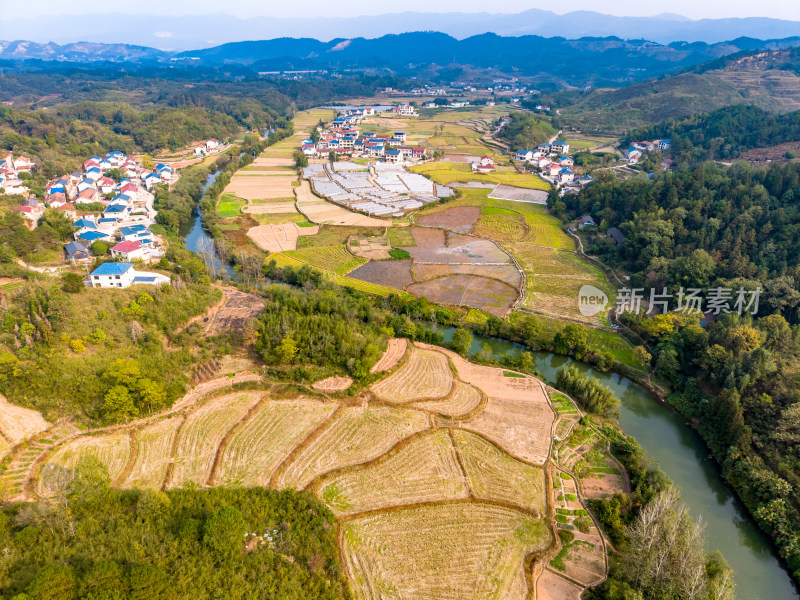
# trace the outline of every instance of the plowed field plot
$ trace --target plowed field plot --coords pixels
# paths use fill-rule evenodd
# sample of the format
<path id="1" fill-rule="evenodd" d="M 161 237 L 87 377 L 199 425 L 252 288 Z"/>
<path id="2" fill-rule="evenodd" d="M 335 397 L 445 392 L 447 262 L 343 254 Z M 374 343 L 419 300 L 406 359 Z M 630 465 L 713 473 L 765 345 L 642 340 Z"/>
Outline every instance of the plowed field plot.
<path id="1" fill-rule="evenodd" d="M 442 349 L 437 349 L 451 358 L 460 379 L 482 390 L 488 398 L 486 408 L 476 416 L 459 424 L 464 428 L 483 435 L 512 456 L 535 465 L 543 465 L 549 454 L 551 442 L 551 427 L 555 419 L 555 415 L 538 380 L 531 377 L 504 377 L 502 369 L 480 366 L 469 362 L 453 352 Z M 420 343 L 420 347 L 435 348 Z"/>
<path id="2" fill-rule="evenodd" d="M 407 403 L 425 399 L 445 398 L 451 391 L 454 379 L 447 357 L 438 352 L 416 348 L 412 348 L 412 352 L 404 364 L 393 374 L 372 386 L 371 390 L 378 397 L 384 400 L 395 403 Z"/>
<path id="3" fill-rule="evenodd" d="M 455 207 L 449 208 L 430 214 L 419 216 L 416 220 L 420 225 L 427 226 L 441 227 L 452 230 L 467 233 L 471 231 L 474 224 L 480 215 L 480 207 Z"/>
<path id="4" fill-rule="evenodd" d="M 44 431 L 48 428 L 49 424 L 42 416 L 39 412 L 10 403 L 4 396 L 0 395 L 0 431 L 13 445 L 32 435 Z"/>
<path id="5" fill-rule="evenodd" d="M 446 242 L 445 234 L 442 230 L 433 228 L 411 227 L 410 231 L 417 247 L 428 248 L 443 247 Z"/>
<path id="6" fill-rule="evenodd" d="M 288 401 L 268 400 L 261 404 L 237 430 L 231 434 L 221 455 L 215 479 L 215 484 L 226 485 L 267 486 L 274 471 L 289 455 L 291 451 L 310 435 L 336 408 L 336 404 L 300 399 Z"/>
<path id="7" fill-rule="evenodd" d="M 541 515 L 546 513 L 545 477 L 543 468 L 535 467 L 514 459 L 483 438 L 473 433 L 455 430 L 453 436 L 474 495 L 478 498 L 510 503 Z"/>
<path id="8" fill-rule="evenodd" d="M 441 400 L 434 400 L 419 402 L 414 404 L 415 407 L 427 410 L 449 417 L 459 417 L 467 414 L 479 407 L 483 399 L 482 393 L 476 388 L 470 385 L 460 381 L 455 381 L 453 389 L 450 395 Z"/>
<path id="9" fill-rule="evenodd" d="M 254 393 L 235 394 L 215 400 L 199 408 L 189 415 L 180 432 L 174 459 L 174 466 L 169 487 L 180 487 L 188 483 L 204 485 L 209 478 L 218 447 L 230 429 L 244 417 L 253 405 L 259 400 L 260 394 Z"/>
<path id="10" fill-rule="evenodd" d="M 518 295 L 517 289 L 499 281 L 482 277 L 466 275 L 452 275 L 408 285 L 405 290 L 418 297 L 424 297 L 436 303 L 466 306 L 477 308 L 498 316 L 504 316 L 512 306 Z"/>
<path id="11" fill-rule="evenodd" d="M 247 235 L 259 248 L 268 252 L 278 252 L 296 249 L 299 236 L 304 235 L 313 235 L 317 234 L 319 230 L 319 226 L 309 227 L 300 227 L 295 223 L 286 223 L 284 224 L 262 225 L 248 229 Z"/>
<path id="12" fill-rule="evenodd" d="M 395 261 L 371 261 L 355 269 L 349 273 L 349 277 L 363 281 L 377 284 L 398 289 L 404 289 L 406 285 L 412 283 L 413 279 L 411 275 L 411 260 L 399 260 Z"/>
<path id="13" fill-rule="evenodd" d="M 528 591 L 524 579 L 524 557 L 529 553 L 543 550 L 550 545 L 553 536 L 544 521 L 516 511 L 496 506 L 463 503 L 403 509 L 389 513 L 352 519 L 343 526 L 343 557 L 358 599 L 371 599 L 392 597 L 419 600 L 459 600 L 467 598 L 504 598 L 524 600 Z"/>
<path id="14" fill-rule="evenodd" d="M 240 198 L 251 200 L 292 197 L 294 193 L 292 183 L 297 180 L 296 175 L 280 176 L 269 175 L 257 172 L 253 172 L 246 174 L 236 173 L 223 192 L 231 193 Z"/>
<path id="15" fill-rule="evenodd" d="M 116 479 L 123 471 L 131 456 L 131 443 L 130 434 L 126 431 L 102 436 L 83 436 L 66 443 L 51 456 L 47 460 L 40 470 L 36 490 L 41 497 L 51 497 L 58 493 L 66 492 L 67 486 L 72 479 L 74 469 L 81 457 L 92 456 L 98 459 L 106 465 L 112 481 Z"/>
<path id="16" fill-rule="evenodd" d="M 135 461 L 131 470 L 127 477 L 120 485 L 124 488 L 145 488 L 160 489 L 164 481 L 168 467 L 172 460 L 172 449 L 177 431 L 184 418 L 176 416 L 156 422 L 143 428 L 139 433 Z"/>
<path id="17" fill-rule="evenodd" d="M 417 247 L 406 248 L 416 263 L 467 264 L 478 264 L 491 263 L 496 264 L 511 263 L 510 258 L 494 242 L 472 236 L 460 234 L 451 234 L 447 236 L 447 244 L 433 245 L 435 235 L 418 237 L 417 227 L 413 231 Z M 441 230 L 433 229 L 427 230 L 441 234 Z"/>
<path id="18" fill-rule="evenodd" d="M 412 274 L 416 282 L 421 282 L 453 274 L 476 275 L 487 278 L 499 280 L 513 287 L 518 289 L 521 284 L 522 275 L 514 264 L 500 265 L 448 265 L 417 263 L 412 266 Z"/>
<path id="19" fill-rule="evenodd" d="M 408 346 L 408 341 L 404 338 L 393 338 L 388 341 L 387 350 L 378 362 L 371 368 L 371 373 L 377 373 L 390 370 L 396 366 L 404 356 Z"/>
<path id="20" fill-rule="evenodd" d="M 367 465 L 354 468 L 343 474 L 324 478 L 319 487 L 322 498 L 336 514 L 353 514 L 376 509 L 426 502 L 441 501 L 467 497 L 468 491 L 450 437 L 446 431 L 441 430 L 416 437 L 396 450 Z"/>
<path id="21" fill-rule="evenodd" d="M 334 469 L 353 465 L 373 460 L 386 452 L 399 441 L 430 426 L 429 418 L 423 412 L 381 407 L 348 407 L 343 409 L 325 429 L 294 456 L 277 479 L 275 487 L 303 489 L 316 477 Z"/>
<path id="22" fill-rule="evenodd" d="M 208 316 L 205 326 L 206 335 L 215 335 L 232 331 L 240 331 L 244 329 L 245 325 L 258 316 L 263 310 L 265 301 L 257 296 L 238 291 L 232 288 L 223 288 L 224 295 L 222 304 Z"/>
<path id="23" fill-rule="evenodd" d="M 540 190 L 523 188 L 502 184 L 498 184 L 490 193 L 488 197 L 493 199 L 497 199 L 533 203 L 543 205 L 547 203 L 548 192 L 544 190 Z"/>

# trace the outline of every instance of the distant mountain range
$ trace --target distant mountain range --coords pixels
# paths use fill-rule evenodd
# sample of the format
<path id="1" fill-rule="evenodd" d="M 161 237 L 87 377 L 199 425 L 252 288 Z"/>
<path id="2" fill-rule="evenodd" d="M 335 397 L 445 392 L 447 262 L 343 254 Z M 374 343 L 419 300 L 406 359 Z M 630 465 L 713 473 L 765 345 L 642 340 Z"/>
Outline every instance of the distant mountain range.
<path id="1" fill-rule="evenodd" d="M 118 13 L 87 15 L 54 15 L 29 19 L 17 18 L 0 20 L 0 39 L 23 39 L 64 44 L 79 40 L 152 46 L 175 51 L 208 47 L 234 41 L 290 37 L 312 38 L 327 41 L 337 38 L 377 38 L 385 35 L 427 30 L 442 32 L 461 39 L 489 32 L 507 36 L 535 35 L 570 38 L 615 36 L 625 39 L 645 39 L 664 44 L 676 41 L 716 43 L 741 37 L 770 39 L 800 36 L 800 22 L 769 18 L 735 18 L 691 20 L 679 15 L 665 14 L 649 17 L 619 17 L 588 11 L 580 11 L 559 15 L 548 10 L 531 9 L 517 14 L 405 12 L 394 14 L 332 18 L 277 18 L 261 17 L 244 19 L 225 14 L 172 16 L 168 15 L 134 15 Z"/>
<path id="2" fill-rule="evenodd" d="M 518 76 L 546 90 L 591 87 L 617 87 L 741 52 L 779 49 L 800 46 L 800 37 L 777 40 L 742 38 L 713 44 L 677 42 L 665 45 L 643 40 L 626 41 L 616 37 L 571 39 L 535 36 L 504 37 L 489 33 L 460 40 L 446 34 L 433 32 L 417 32 L 373 38 L 339 38 L 329 41 L 306 38 L 282 38 L 260 41 L 228 43 L 210 48 L 174 53 L 141 46 L 84 42 L 61 45 L 26 41 L 0 42 L 0 61 L 60 61 L 69 64 L 99 62 L 158 64 L 183 68 L 202 67 L 220 70 L 234 69 L 237 75 L 290 70 L 374 71 L 446 83 L 457 79 L 488 80 L 501 76 Z"/>

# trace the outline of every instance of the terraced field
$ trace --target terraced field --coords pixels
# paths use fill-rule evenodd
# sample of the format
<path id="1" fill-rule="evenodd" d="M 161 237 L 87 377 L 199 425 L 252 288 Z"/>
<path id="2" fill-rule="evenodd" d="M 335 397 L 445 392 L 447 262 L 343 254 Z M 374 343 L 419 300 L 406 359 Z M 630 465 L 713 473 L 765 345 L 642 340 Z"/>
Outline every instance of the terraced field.
<path id="1" fill-rule="evenodd" d="M 408 508 L 387 513 L 372 514 L 346 521 L 342 531 L 345 564 L 358 598 L 375 599 L 388 597 L 447 600 L 472 598 L 524 598 L 527 591 L 523 560 L 529 553 L 545 550 L 552 542 L 552 534 L 543 520 L 503 507 L 478 503 L 458 503 Z"/>
<path id="2" fill-rule="evenodd" d="M 390 376 L 372 387 L 372 391 L 381 399 L 397 404 L 413 402 L 417 400 L 446 397 L 450 392 L 453 384 L 453 377 L 447 358 L 438 352 L 415 349 L 400 369 Z"/>
<path id="3" fill-rule="evenodd" d="M 442 348 L 395 340 L 375 370 L 387 374 L 371 388 L 346 399 L 335 399 L 319 392 L 266 383 L 252 377 L 230 379 L 248 387 L 236 390 L 221 377 L 190 393 L 172 412 L 108 431 L 55 433 L 49 447 L 38 441 L 29 450 L 14 449 L 4 464 L 14 464 L 32 497 L 52 497 L 67 484 L 80 457 L 94 455 L 107 466 L 115 487 L 171 488 L 186 485 L 234 485 L 305 489 L 325 502 L 340 520 L 340 548 L 357 600 L 397 597 L 431 600 L 492 597 L 527 600 L 535 584 L 530 560 L 542 567 L 558 550 L 542 555 L 556 540 L 546 474 L 556 417 L 543 384 L 531 377 L 506 377 L 503 370 L 475 365 Z M 568 547 L 556 564 L 565 564 L 566 576 L 588 585 L 603 577 L 604 545 L 594 530 Z M 558 458 L 584 471 L 589 482 L 612 469 L 593 454 L 579 455 L 571 437 L 569 444 L 560 441 Z M 559 511 L 574 511 L 557 519 L 580 519 L 581 503 L 557 499 Z M 552 584 L 566 585 L 557 568 L 548 565 L 540 589 Z M 570 411 L 570 400 L 552 392 L 559 413 Z M 556 492 L 561 498 L 578 492 L 565 478 Z"/>

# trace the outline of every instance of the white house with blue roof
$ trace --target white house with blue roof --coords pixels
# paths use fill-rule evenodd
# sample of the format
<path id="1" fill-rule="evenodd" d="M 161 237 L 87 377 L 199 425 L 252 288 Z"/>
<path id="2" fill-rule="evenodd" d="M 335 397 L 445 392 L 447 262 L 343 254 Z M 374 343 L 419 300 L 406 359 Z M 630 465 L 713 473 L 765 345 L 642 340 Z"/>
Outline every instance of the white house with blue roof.
<path id="1" fill-rule="evenodd" d="M 129 205 L 125 204 L 111 204 L 104 209 L 103 214 L 103 218 L 125 219 L 130 213 L 131 209 Z"/>
<path id="2" fill-rule="evenodd" d="M 152 243 L 152 232 L 149 227 L 142 224 L 135 224 L 135 225 L 119 227 L 119 231 L 123 242 L 124 241 L 138 241 L 145 245 Z"/>
<path id="3" fill-rule="evenodd" d="M 132 263 L 118 262 L 120 263 L 110 262 L 101 265 L 89 275 L 89 283 L 91 287 L 102 288 L 126 288 L 132 285 L 144 284 L 149 285 L 159 285 L 171 283 L 169 277 L 159 273 L 151 272 L 144 272 L 136 271 Z"/>

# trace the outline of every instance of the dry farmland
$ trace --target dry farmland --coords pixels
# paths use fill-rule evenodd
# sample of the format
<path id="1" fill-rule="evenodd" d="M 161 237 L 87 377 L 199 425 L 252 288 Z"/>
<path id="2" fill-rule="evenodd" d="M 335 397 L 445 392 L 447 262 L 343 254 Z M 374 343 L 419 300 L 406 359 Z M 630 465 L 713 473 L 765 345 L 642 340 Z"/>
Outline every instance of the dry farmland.
<path id="1" fill-rule="evenodd" d="M 212 308 L 205 317 L 205 331 L 209 336 L 243 330 L 245 326 L 262 312 L 264 307 L 263 300 L 257 296 L 238 291 L 234 288 L 223 288 L 223 301 Z"/>
<path id="2" fill-rule="evenodd" d="M 468 384 L 461 381 L 455 381 L 452 391 L 448 396 L 440 400 L 432 400 L 414 403 L 415 407 L 427 410 L 444 416 L 456 418 L 468 415 L 480 406 L 484 398 L 481 392 L 476 388 Z"/>
<path id="3" fill-rule="evenodd" d="M 415 348 L 401 368 L 387 378 L 372 386 L 372 392 L 378 397 L 386 401 L 397 404 L 412 402 L 424 399 L 443 398 L 449 394 L 453 385 L 453 377 L 447 357 L 439 352 Z"/>
<path id="4" fill-rule="evenodd" d="M 531 597 L 533 584 L 543 591 L 561 582 L 558 570 L 546 564 L 556 551 L 542 555 L 556 540 L 544 467 L 550 456 L 554 415 L 542 384 L 535 377 L 507 377 L 502 369 L 479 366 L 438 347 L 392 340 L 373 372 L 389 372 L 370 389 L 342 399 L 329 396 L 335 386 L 322 385 L 319 391 L 266 383 L 249 375 L 202 385 L 175 405 L 170 413 L 102 431 L 75 432 L 41 453 L 39 470 L 31 466 L 28 494 L 50 498 L 66 487 L 81 456 L 95 456 L 108 467 L 115 487 L 171 488 L 187 485 L 233 485 L 304 489 L 318 496 L 340 519 L 340 545 L 346 570 L 358 600 L 386 598 L 386 589 L 402 597 L 427 600 L 497 597 L 524 600 Z M 561 552 L 565 577 L 589 586 L 604 577 L 605 547 L 595 528 Z M 557 509 L 578 518 L 581 503 L 557 499 Z M 558 458 L 568 462 L 579 455 L 576 448 L 560 441 Z M 573 481 L 563 480 L 562 492 L 578 493 Z M 237 390 L 229 387 L 238 381 L 249 387 Z"/>
<path id="5" fill-rule="evenodd" d="M 544 520 L 499 506 L 471 502 L 406 508 L 388 513 L 372 514 L 346 521 L 342 532 L 345 565 L 353 583 L 357 598 L 370 599 L 386 598 L 385 590 L 395 590 L 396 597 L 420 600 L 451 600 L 467 598 L 516 598 L 523 600 L 526 596 L 523 561 L 525 555 L 546 549 L 552 542 L 553 537 Z"/>

